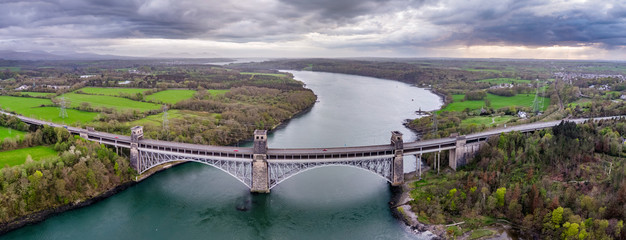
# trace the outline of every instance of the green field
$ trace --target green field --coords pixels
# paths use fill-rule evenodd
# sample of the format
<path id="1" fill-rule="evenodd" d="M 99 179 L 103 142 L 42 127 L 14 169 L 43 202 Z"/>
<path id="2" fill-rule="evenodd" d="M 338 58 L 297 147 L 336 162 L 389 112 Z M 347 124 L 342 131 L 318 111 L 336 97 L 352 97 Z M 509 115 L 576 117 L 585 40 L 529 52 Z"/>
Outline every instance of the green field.
<path id="1" fill-rule="evenodd" d="M 214 96 L 218 95 L 222 95 L 228 92 L 230 92 L 230 90 L 228 89 L 225 90 L 221 89 L 209 89 L 211 90 L 207 90 L 210 94 Z"/>
<path id="2" fill-rule="evenodd" d="M 167 112 L 169 120 L 180 118 L 198 117 L 205 118 L 211 117 L 214 119 L 220 118 L 220 114 L 214 113 L 199 112 L 186 110 L 176 110 L 172 109 Z M 160 114 L 151 115 L 141 119 L 133 121 L 128 124 L 130 126 L 138 126 L 136 125 L 143 126 L 150 125 L 157 126 L 161 126 L 163 121 L 163 113 L 158 113 Z"/>
<path id="3" fill-rule="evenodd" d="M 143 93 L 151 89 L 130 88 L 106 88 L 90 87 L 86 87 L 78 90 L 83 92 L 87 94 L 101 95 L 114 96 L 120 96 L 120 93 L 131 94 Z"/>
<path id="4" fill-rule="evenodd" d="M 534 94 L 519 94 L 515 96 L 509 97 L 505 97 L 491 94 L 487 94 L 486 98 L 491 101 L 491 108 L 496 109 L 513 106 L 532 107 L 535 96 Z M 453 95 L 453 102 L 447 105 L 444 109 L 439 111 L 462 111 L 467 108 L 471 110 L 481 109 L 480 108 L 485 106 L 485 100 L 466 101 L 462 101 L 465 95 Z M 550 98 L 544 98 L 544 105 L 542 109 L 545 110 L 550 104 Z"/>
<path id="5" fill-rule="evenodd" d="M 18 72 L 22 69 L 19 67 L 0 67 L 0 71 L 3 71 L 8 70 L 14 72 Z"/>
<path id="6" fill-rule="evenodd" d="M 516 117 L 510 116 L 498 116 L 494 117 L 484 116 L 476 116 L 478 117 L 473 117 L 462 120 L 461 125 L 469 125 L 473 124 L 477 125 L 481 125 L 483 124 L 487 126 L 498 125 L 505 123 Z"/>
<path id="7" fill-rule="evenodd" d="M 71 124 L 77 122 L 84 123 L 92 121 L 99 114 L 97 113 L 80 111 L 72 109 L 66 109 L 68 116 L 67 118 L 63 119 L 59 117 L 60 110 L 56 107 L 41 107 L 41 105 L 53 105 L 50 99 L 18 97 L 6 96 L 0 96 L 0 107 L 6 110 L 13 111 L 24 116 L 44 120 L 51 121 L 56 123 Z"/>
<path id="8" fill-rule="evenodd" d="M 8 151 L 0 152 L 0 168 L 7 166 L 12 166 L 19 165 L 23 164 L 26 160 L 27 156 L 30 155 L 34 161 L 38 161 L 47 158 L 52 158 L 57 156 L 58 154 L 53 148 L 45 146 L 38 146 L 34 147 L 20 149 Z"/>
<path id="9" fill-rule="evenodd" d="M 502 73 L 502 71 L 501 70 L 491 69 L 483 69 L 469 68 L 465 68 L 467 69 L 463 69 L 463 70 L 475 72 L 485 72 L 498 73 Z"/>
<path id="10" fill-rule="evenodd" d="M 188 99 L 192 97 L 197 92 L 194 90 L 167 90 L 159 92 L 146 96 L 145 99 L 148 100 L 156 102 L 161 102 L 165 103 L 174 104 L 180 101 Z"/>
<path id="11" fill-rule="evenodd" d="M 493 78 L 489 79 L 485 79 L 477 81 L 478 82 L 486 82 L 494 84 L 513 83 L 530 83 L 533 81 L 529 80 L 525 80 L 512 78 Z"/>
<path id="12" fill-rule="evenodd" d="M 55 95 L 54 93 L 35 92 L 21 92 L 22 96 L 27 95 L 34 97 L 51 97 Z"/>
<path id="13" fill-rule="evenodd" d="M 5 127 L 0 126 L 0 143 L 3 139 L 8 138 L 21 137 L 25 135 L 25 132 L 19 131 L 14 129 L 10 129 Z"/>
<path id="14" fill-rule="evenodd" d="M 71 103 L 71 107 L 78 107 L 81 103 L 85 102 L 90 103 L 92 107 L 98 107 L 113 108 L 119 110 L 131 110 L 146 111 L 156 109 L 160 109 L 161 105 L 157 104 L 135 101 L 125 98 L 109 96 L 96 95 L 92 95 L 72 93 L 68 93 L 61 96 Z"/>
<path id="15" fill-rule="evenodd" d="M 271 73 L 263 73 L 247 72 L 240 72 L 240 74 L 245 75 L 253 75 L 251 76 L 258 75 L 264 75 L 278 77 L 283 77 L 287 76 L 285 74 Z"/>
<path id="16" fill-rule="evenodd" d="M 147 116 L 146 118 L 140 119 L 129 123 L 132 127 L 137 125 L 142 126 L 148 125 L 161 126 L 163 121 L 163 112 L 158 114 Z M 183 117 L 184 115 L 181 111 L 177 110 L 169 110 L 168 113 L 168 119 L 172 119 L 179 118 Z"/>

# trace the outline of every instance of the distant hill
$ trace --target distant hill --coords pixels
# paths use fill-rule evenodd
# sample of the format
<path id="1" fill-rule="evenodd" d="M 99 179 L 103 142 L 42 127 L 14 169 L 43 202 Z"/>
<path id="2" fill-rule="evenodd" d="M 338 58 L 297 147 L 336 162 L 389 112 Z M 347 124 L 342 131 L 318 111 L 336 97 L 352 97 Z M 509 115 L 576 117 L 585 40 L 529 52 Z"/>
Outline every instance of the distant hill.
<path id="1" fill-rule="evenodd" d="M 90 53 L 66 52 L 62 52 L 54 53 L 43 51 L 32 51 L 22 52 L 7 50 L 0 50 L 0 59 L 11 60 L 102 60 L 125 59 L 139 59 L 141 58 L 132 57 L 109 55 L 102 55 Z"/>

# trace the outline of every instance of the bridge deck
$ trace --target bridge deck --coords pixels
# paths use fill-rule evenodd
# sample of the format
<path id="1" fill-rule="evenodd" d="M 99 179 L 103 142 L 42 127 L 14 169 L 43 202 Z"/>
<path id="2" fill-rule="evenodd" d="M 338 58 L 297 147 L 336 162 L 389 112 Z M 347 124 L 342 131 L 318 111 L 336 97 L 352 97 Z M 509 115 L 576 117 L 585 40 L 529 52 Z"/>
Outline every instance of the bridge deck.
<path id="1" fill-rule="evenodd" d="M 287 159 L 291 160 L 298 159 L 312 159 L 345 158 L 380 156 L 393 154 L 394 150 L 391 145 L 374 145 L 372 146 L 344 147 L 324 148 L 295 148 L 291 149 L 279 148 L 269 148 L 267 152 L 267 157 L 274 160 Z M 191 144 L 147 139 L 139 140 L 139 148 L 182 153 L 188 154 L 209 155 L 214 156 L 242 158 L 252 158 L 253 152 L 253 148 L 243 147 L 221 146 Z M 57 124 L 0 111 L 1 114 L 9 115 L 17 117 L 26 123 L 38 125 L 46 125 L 54 127 L 64 127 L 73 134 L 87 134 L 89 140 L 95 141 L 104 144 L 120 147 L 130 148 L 130 136 L 114 134 L 96 131 L 88 131 L 84 129 Z M 403 154 L 408 155 L 421 153 L 442 151 L 452 149 L 456 147 L 456 137 L 445 138 L 434 139 L 404 143 Z M 527 132 L 552 127 L 559 124 L 562 121 L 553 121 L 549 122 L 539 122 L 502 128 L 494 129 L 483 132 L 466 135 L 465 138 L 468 143 L 485 140 L 486 138 L 506 132 L 516 131 Z M 567 120 L 578 123 L 590 120 L 592 118 L 584 118 L 580 119 Z M 607 117 L 595 118 L 595 120 L 601 120 L 615 118 L 623 118 L 623 116 L 617 116 L 613 117 Z"/>

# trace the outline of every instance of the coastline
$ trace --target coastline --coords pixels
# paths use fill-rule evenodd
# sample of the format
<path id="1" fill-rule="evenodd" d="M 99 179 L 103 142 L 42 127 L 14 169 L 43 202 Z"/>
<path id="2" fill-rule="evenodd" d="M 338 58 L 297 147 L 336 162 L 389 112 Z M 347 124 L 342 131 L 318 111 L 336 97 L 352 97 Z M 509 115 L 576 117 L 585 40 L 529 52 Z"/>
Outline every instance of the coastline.
<path id="1" fill-rule="evenodd" d="M 123 191 L 139 183 L 156 173 L 163 171 L 172 167 L 187 162 L 175 162 L 163 165 L 158 168 L 138 176 L 137 175 L 137 180 L 131 180 L 123 183 L 111 189 L 101 193 L 94 197 L 83 200 L 78 202 L 70 203 L 53 208 L 43 210 L 25 215 L 5 224 L 0 224 L 0 236 L 1 236 L 10 232 L 26 226 L 36 224 L 44 221 L 51 217 L 61 214 L 65 212 L 78 209 L 92 205 Z"/>
<path id="2" fill-rule="evenodd" d="M 409 195 L 410 187 L 408 185 L 417 180 L 414 178 L 415 172 L 405 174 L 405 179 L 411 179 L 400 186 L 389 186 L 392 193 L 390 202 L 389 203 L 391 212 L 394 217 L 406 225 L 414 235 L 427 238 L 433 240 L 446 239 L 446 231 L 444 225 L 431 225 L 422 223 L 418 221 L 418 213 L 413 212 L 409 203 L 412 199 Z"/>

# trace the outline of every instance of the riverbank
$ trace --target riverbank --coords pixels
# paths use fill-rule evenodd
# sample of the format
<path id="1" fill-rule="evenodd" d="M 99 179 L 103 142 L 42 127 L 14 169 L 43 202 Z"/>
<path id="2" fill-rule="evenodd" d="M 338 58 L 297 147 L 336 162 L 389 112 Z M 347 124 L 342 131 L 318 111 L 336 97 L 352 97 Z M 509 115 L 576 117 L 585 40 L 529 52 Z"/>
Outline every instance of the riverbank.
<path id="1" fill-rule="evenodd" d="M 444 225 L 431 225 L 420 223 L 418 219 L 418 214 L 413 212 L 409 203 L 412 199 L 409 194 L 410 190 L 410 186 L 413 182 L 418 181 L 415 177 L 415 172 L 405 174 L 405 183 L 400 186 L 390 186 L 392 194 L 389 204 L 392 214 L 395 218 L 401 221 L 412 230 L 411 232 L 419 236 L 428 238 L 432 240 L 445 239 L 446 233 Z"/>
<path id="2" fill-rule="evenodd" d="M 80 201 L 66 204 L 53 208 L 44 210 L 23 216 L 5 224 L 0 224 L 0 236 L 22 227 L 42 222 L 49 218 L 63 213 L 69 211 L 86 207 L 99 202 L 125 190 L 139 183 L 154 174 L 186 162 L 181 161 L 162 165 L 152 169 L 141 175 L 136 177 L 136 180 L 127 181 L 111 189 L 101 193 L 94 197 Z"/>

